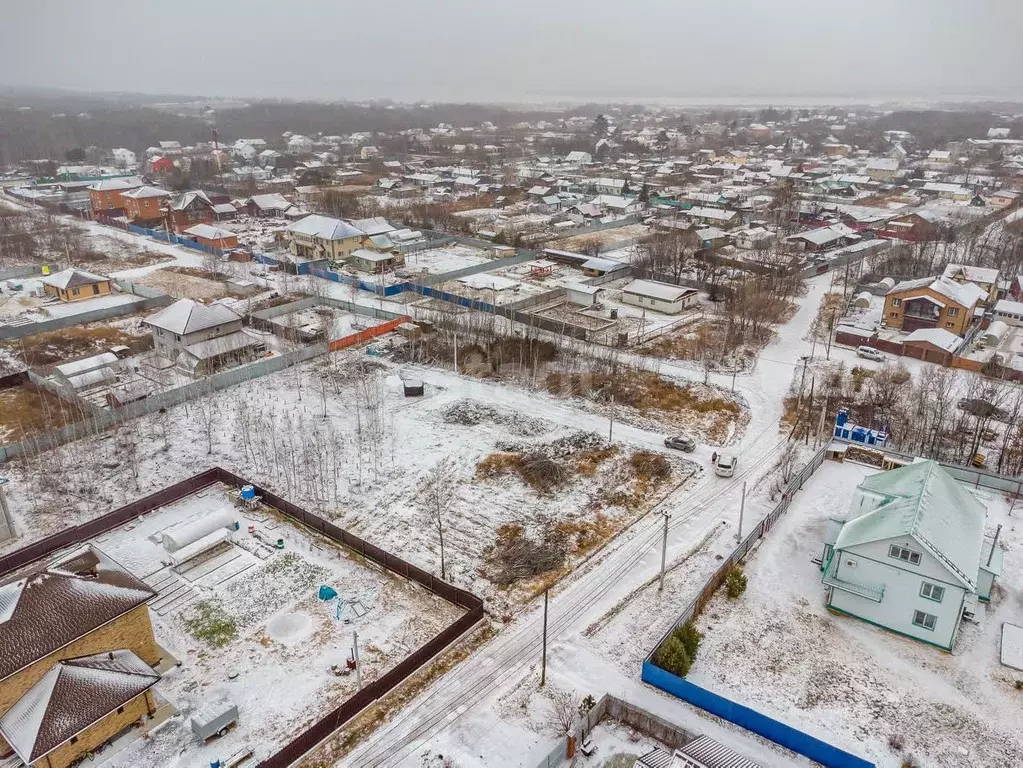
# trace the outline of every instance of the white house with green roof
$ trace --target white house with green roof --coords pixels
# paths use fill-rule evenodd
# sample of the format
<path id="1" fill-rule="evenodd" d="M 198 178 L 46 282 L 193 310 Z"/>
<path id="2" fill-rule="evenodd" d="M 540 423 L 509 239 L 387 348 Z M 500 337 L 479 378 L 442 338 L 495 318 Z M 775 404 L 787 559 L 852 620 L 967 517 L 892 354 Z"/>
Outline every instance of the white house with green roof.
<path id="1" fill-rule="evenodd" d="M 830 521 L 821 564 L 829 611 L 853 616 L 886 629 L 951 651 L 964 615 L 974 613 L 977 600 L 987 601 L 1002 564 L 1002 552 L 985 533 L 986 510 L 976 497 L 933 460 L 920 462 L 867 477 L 856 489 L 847 519 Z"/>

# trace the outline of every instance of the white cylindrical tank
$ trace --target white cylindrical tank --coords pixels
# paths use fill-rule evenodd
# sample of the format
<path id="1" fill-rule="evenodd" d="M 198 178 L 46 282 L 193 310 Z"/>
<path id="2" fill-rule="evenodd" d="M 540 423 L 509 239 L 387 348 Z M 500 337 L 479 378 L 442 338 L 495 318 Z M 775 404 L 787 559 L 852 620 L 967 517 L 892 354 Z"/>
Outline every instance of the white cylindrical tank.
<path id="1" fill-rule="evenodd" d="M 217 511 L 167 530 L 162 535 L 162 541 L 166 551 L 173 552 L 182 548 L 204 537 L 220 528 L 234 528 L 236 524 L 235 515 L 227 509 Z"/>

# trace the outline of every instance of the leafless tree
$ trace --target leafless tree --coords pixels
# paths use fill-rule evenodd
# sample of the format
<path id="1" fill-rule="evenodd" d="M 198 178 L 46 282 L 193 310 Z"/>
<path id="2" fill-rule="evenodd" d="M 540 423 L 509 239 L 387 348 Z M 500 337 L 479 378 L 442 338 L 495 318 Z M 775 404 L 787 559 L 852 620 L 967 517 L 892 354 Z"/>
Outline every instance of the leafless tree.
<path id="1" fill-rule="evenodd" d="M 456 479 L 453 466 L 449 458 L 445 457 L 439 461 L 428 471 L 421 488 L 424 503 L 431 521 L 437 531 L 440 553 L 441 578 L 446 579 L 446 568 L 444 542 L 445 522 L 455 496 L 456 486 Z"/>
<path id="2" fill-rule="evenodd" d="M 579 709 L 574 691 L 555 690 L 550 693 L 548 707 L 548 718 L 547 723 L 551 729 L 561 735 L 570 733 L 577 718 Z"/>

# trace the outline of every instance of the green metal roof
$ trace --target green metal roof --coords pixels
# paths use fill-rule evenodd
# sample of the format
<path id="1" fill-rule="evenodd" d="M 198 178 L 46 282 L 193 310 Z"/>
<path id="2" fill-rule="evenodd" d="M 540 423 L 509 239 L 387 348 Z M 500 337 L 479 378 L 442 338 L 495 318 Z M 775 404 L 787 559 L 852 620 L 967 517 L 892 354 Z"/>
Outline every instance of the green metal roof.
<path id="1" fill-rule="evenodd" d="M 985 508 L 974 496 L 934 461 L 923 461 L 868 477 L 857 487 L 861 491 L 886 497 L 876 509 L 846 522 L 835 543 L 835 548 L 844 550 L 857 545 L 906 536 L 911 536 L 944 565 L 965 586 L 975 592 L 984 536 Z"/>

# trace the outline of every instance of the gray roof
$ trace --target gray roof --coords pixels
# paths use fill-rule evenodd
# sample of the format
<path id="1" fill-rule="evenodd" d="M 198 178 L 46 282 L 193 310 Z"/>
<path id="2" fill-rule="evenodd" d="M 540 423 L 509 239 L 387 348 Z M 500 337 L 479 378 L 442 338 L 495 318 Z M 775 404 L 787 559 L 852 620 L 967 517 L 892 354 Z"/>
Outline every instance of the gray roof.
<path id="1" fill-rule="evenodd" d="M 190 299 L 181 299 L 143 321 L 147 324 L 176 334 L 183 335 L 238 321 L 242 318 L 223 304 L 206 305 Z"/>
<path id="2" fill-rule="evenodd" d="M 321 239 L 336 240 L 346 239 L 365 236 L 362 231 L 348 224 L 340 219 L 317 214 L 313 214 L 285 227 L 286 231 L 305 235 Z"/>
<path id="3" fill-rule="evenodd" d="M 918 542 L 970 590 L 975 591 L 984 536 L 986 509 L 973 495 L 934 461 L 927 460 L 873 475 L 865 479 L 857 488 L 863 492 L 884 497 L 880 505 L 868 512 L 845 523 L 835 543 L 835 549 L 843 550 L 861 544 L 908 536 Z"/>
<path id="4" fill-rule="evenodd" d="M 686 756 L 706 768 L 761 768 L 757 764 L 707 736 L 700 736 L 682 748 L 676 753 Z"/>
<path id="5" fill-rule="evenodd" d="M 109 281 L 110 278 L 75 268 L 69 268 L 40 279 L 40 282 L 61 289 L 65 289 Z"/>
<path id="6" fill-rule="evenodd" d="M 11 708 L 0 720 L 0 732 L 22 760 L 26 763 L 34 762 L 99 720 L 142 694 L 160 680 L 160 675 L 129 650 L 122 649 L 66 660 L 52 666 Z"/>

